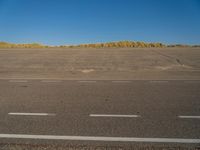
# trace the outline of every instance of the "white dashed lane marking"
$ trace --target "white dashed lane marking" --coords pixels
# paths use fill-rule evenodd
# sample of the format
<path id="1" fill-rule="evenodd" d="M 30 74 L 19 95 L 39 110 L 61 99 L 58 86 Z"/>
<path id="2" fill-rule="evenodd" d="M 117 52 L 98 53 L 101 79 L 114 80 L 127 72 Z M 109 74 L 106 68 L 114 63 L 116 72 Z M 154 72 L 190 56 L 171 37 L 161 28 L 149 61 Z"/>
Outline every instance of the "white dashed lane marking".
<path id="1" fill-rule="evenodd" d="M 200 116 L 178 116 L 179 118 L 186 119 L 200 119 Z"/>
<path id="2" fill-rule="evenodd" d="M 8 113 L 8 115 L 12 115 L 21 116 L 54 116 L 57 114 L 51 113 L 21 113 L 15 112 L 12 112 Z"/>
<path id="3" fill-rule="evenodd" d="M 112 117 L 125 118 L 136 118 L 141 116 L 138 115 L 123 115 L 109 114 L 91 114 L 88 116 L 93 117 Z"/>

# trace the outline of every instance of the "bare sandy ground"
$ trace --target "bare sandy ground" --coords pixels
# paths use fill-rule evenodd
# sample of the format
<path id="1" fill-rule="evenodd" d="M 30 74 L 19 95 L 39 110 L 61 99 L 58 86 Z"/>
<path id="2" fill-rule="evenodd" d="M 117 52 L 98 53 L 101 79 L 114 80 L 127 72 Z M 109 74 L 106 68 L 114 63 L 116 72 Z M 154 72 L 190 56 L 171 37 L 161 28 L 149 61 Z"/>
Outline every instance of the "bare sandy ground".
<path id="1" fill-rule="evenodd" d="M 0 79 L 14 79 L 18 78 L 23 79 L 52 79 L 75 80 L 131 80 L 168 79 L 175 80 L 179 79 L 182 80 L 186 79 L 193 80 L 200 80 L 200 48 L 143 48 L 120 48 L 98 49 L 91 49 L 93 48 L 86 49 L 82 48 L 78 49 L 73 49 L 50 48 L 48 49 L 0 49 Z"/>

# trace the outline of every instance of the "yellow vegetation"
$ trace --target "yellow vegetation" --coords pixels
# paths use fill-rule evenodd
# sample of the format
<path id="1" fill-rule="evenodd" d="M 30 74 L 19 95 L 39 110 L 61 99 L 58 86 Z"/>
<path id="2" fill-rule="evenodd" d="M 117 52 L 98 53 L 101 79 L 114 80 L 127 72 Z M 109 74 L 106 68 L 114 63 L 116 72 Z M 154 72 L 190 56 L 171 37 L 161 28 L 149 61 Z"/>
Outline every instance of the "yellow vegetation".
<path id="1" fill-rule="evenodd" d="M 54 47 L 66 48 L 149 48 L 156 47 L 154 48 L 171 47 L 191 47 L 189 45 L 178 44 L 170 45 L 165 45 L 161 43 L 149 43 L 143 42 L 125 41 L 118 41 L 120 42 L 115 42 L 99 43 L 89 44 L 71 45 L 64 45 L 56 46 Z M 48 46 L 36 43 L 26 44 L 16 44 L 4 42 L 0 42 L 0 48 L 45 48 L 52 47 L 54 46 Z M 200 47 L 200 45 L 193 45 L 192 47 Z"/>
<path id="2" fill-rule="evenodd" d="M 44 48 L 49 46 L 45 46 L 37 43 L 25 44 L 16 44 L 4 42 L 0 42 L 0 48 Z"/>
<path id="3" fill-rule="evenodd" d="M 150 43 L 140 42 L 124 41 L 121 41 L 117 42 L 112 42 L 104 43 L 88 44 L 83 44 L 71 46 L 65 46 L 68 47 L 76 47 L 91 48 L 129 48 L 134 47 L 141 48 L 156 47 L 165 47 L 165 45 L 161 43 Z"/>

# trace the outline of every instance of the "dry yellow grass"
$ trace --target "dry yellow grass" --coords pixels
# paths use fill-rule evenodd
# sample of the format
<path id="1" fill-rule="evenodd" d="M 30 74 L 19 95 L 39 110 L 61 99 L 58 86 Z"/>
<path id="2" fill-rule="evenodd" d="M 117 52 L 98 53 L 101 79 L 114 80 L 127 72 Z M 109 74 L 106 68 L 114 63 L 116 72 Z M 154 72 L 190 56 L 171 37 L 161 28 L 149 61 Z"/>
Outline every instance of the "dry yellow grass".
<path id="1" fill-rule="evenodd" d="M 16 44 L 4 42 L 0 42 L 0 48 L 44 48 L 49 46 L 45 46 L 41 44 L 36 43 L 26 44 Z"/>
<path id="2" fill-rule="evenodd" d="M 155 48 L 172 47 L 200 47 L 200 45 L 192 45 L 194 46 L 188 45 L 178 44 L 170 45 L 166 45 L 162 43 L 149 43 L 143 42 L 125 41 L 117 41 L 119 42 L 115 42 L 99 43 L 88 44 L 72 45 L 64 45 L 56 46 L 54 47 L 67 48 Z M 41 45 L 43 44 L 36 43 L 20 44 L 16 44 L 5 42 L 0 42 L 0 48 L 44 48 L 52 47 L 54 46 Z"/>

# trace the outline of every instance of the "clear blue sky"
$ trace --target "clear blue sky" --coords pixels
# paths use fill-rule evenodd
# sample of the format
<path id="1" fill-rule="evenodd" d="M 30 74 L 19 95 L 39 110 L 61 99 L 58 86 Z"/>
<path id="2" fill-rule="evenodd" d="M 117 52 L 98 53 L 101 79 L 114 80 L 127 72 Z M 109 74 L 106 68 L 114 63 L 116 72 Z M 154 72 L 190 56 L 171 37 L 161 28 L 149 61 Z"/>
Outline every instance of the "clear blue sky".
<path id="1" fill-rule="evenodd" d="M 17 43 L 27 43 L 36 42 L 53 45 L 67 44 L 88 43 L 111 41 L 128 40 L 152 42 L 161 42 L 169 44 L 175 43 L 196 44 L 200 44 L 200 0 L 0 0 L 0 41 L 5 41 Z"/>

